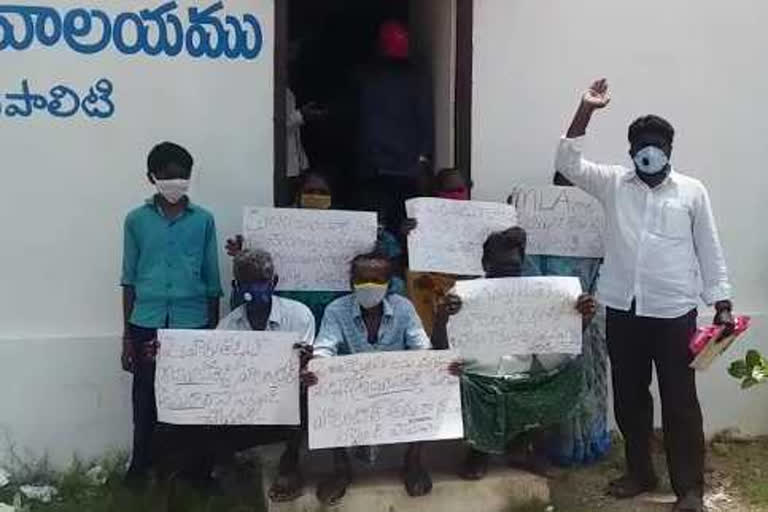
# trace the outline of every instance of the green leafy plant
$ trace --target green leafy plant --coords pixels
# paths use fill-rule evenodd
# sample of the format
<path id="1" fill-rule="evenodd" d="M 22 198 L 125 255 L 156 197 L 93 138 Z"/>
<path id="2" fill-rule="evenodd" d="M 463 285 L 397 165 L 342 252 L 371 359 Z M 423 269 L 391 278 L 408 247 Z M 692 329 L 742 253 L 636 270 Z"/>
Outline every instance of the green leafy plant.
<path id="1" fill-rule="evenodd" d="M 742 389 L 748 389 L 768 381 L 768 361 L 756 350 L 750 350 L 744 359 L 734 361 L 730 366 L 728 371 L 731 376 L 740 380 Z"/>

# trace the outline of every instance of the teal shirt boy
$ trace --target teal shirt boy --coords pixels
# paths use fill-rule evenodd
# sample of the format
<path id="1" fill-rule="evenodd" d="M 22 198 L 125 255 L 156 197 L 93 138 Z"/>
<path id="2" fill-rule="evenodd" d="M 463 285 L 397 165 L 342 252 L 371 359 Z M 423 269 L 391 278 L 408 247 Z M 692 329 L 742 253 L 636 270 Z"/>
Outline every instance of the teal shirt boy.
<path id="1" fill-rule="evenodd" d="M 181 213 L 174 220 L 166 217 L 155 196 L 142 206 L 130 212 L 126 217 L 124 231 L 123 267 L 121 285 L 134 287 L 135 293 L 134 307 L 129 320 L 131 324 L 147 328 L 195 328 L 208 327 L 214 319 L 209 318 L 209 304 L 222 295 L 218 258 L 218 250 L 214 218 L 208 211 L 184 199 L 186 203 Z"/>

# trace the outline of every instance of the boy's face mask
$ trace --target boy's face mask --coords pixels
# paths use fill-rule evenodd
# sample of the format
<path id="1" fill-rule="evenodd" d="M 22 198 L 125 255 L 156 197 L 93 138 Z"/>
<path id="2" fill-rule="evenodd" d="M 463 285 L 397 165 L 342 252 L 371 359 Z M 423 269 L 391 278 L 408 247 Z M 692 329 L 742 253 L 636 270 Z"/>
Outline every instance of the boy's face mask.
<path id="1" fill-rule="evenodd" d="M 300 194 L 300 207 L 306 209 L 330 209 L 332 205 L 332 196 L 325 194 Z"/>
<path id="2" fill-rule="evenodd" d="M 156 188 L 159 194 L 167 201 L 171 204 L 177 204 L 188 192 L 190 184 L 190 180 L 186 179 L 175 179 L 161 180 L 154 178 Z"/>

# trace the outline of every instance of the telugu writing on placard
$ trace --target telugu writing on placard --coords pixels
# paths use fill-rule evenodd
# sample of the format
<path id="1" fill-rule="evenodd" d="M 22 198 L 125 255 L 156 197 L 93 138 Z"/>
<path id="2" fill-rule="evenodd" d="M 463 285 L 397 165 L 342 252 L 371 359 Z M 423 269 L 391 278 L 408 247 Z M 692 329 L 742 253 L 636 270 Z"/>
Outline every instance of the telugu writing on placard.
<path id="1" fill-rule="evenodd" d="M 463 358 L 487 365 L 497 364 L 501 357 L 509 355 L 552 354 L 580 354 L 582 347 L 582 318 L 575 308 L 578 297 L 581 293 L 579 278 L 567 277 L 481 279 L 457 282 L 454 291 L 462 300 L 462 307 L 459 313 L 450 319 L 448 329 L 450 346 L 461 354 Z"/>
<path id="2" fill-rule="evenodd" d="M 408 239 L 409 259 L 409 267 L 412 271 L 449 273 L 450 274 L 480 276 L 484 274 L 482 266 L 482 247 L 488 236 L 493 232 L 505 230 L 517 225 L 517 217 L 514 207 L 499 203 L 450 200 L 430 198 L 418 198 L 405 202 L 408 216 L 417 220 L 417 228 L 411 232 Z"/>
<path id="3" fill-rule="evenodd" d="M 319 383 L 309 389 L 309 449 L 372 445 L 381 445 L 433 440 L 456 439 L 463 437 L 463 428 L 459 379 L 449 374 L 448 367 L 458 357 L 453 351 L 408 351 L 404 352 L 385 352 L 317 359 L 310 361 L 310 370 L 316 374 Z"/>
<path id="4" fill-rule="evenodd" d="M 377 235 L 377 217 L 375 213 L 361 212 L 263 208 L 246 208 L 244 218 L 244 232 L 247 247 L 263 249 L 271 253 L 279 279 L 278 288 L 282 290 L 299 291 L 346 291 L 350 289 L 350 264 L 354 256 L 372 251 L 375 246 Z"/>
<path id="5" fill-rule="evenodd" d="M 300 337 L 295 333 L 243 331 L 214 331 L 164 330 L 159 332 L 160 349 L 158 354 L 155 384 L 158 418 L 160 422 L 183 425 L 299 425 L 299 358 L 293 347 Z"/>
<path id="6" fill-rule="evenodd" d="M 545 186 L 547 187 L 515 187 L 510 197 L 511 204 L 516 208 L 520 224 L 528 233 L 527 252 L 530 254 L 598 258 L 603 257 L 604 253 L 603 237 L 605 221 L 602 205 L 595 199 L 584 192 L 574 187 Z"/>

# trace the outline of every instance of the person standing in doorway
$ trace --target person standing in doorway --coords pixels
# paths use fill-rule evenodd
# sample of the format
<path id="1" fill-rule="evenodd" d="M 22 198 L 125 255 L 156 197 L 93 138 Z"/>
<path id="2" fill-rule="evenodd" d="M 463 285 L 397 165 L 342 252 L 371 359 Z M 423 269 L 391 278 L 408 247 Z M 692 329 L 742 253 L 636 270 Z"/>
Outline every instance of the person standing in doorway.
<path id="1" fill-rule="evenodd" d="M 383 212 L 386 229 L 397 233 L 405 217 L 404 201 L 423 193 L 426 179 L 430 171 L 434 137 L 433 102 L 428 82 L 417 73 L 410 62 L 410 35 L 405 25 L 397 21 L 387 21 L 380 25 L 377 46 L 377 58 L 373 65 L 363 74 L 359 88 L 359 126 L 357 192 L 358 208 Z"/>
<path id="2" fill-rule="evenodd" d="M 284 194 L 283 202 L 288 203 L 296 193 L 298 180 L 301 174 L 310 168 L 310 162 L 304 147 L 302 139 L 302 128 L 308 123 L 323 121 L 328 115 L 328 109 L 313 101 L 309 102 L 299 107 L 295 93 L 290 84 L 286 89 L 286 167 L 287 187 Z M 289 44 L 288 58 L 289 74 L 293 75 L 300 49 L 300 44 L 297 40 Z"/>
<path id="3" fill-rule="evenodd" d="M 605 79 L 594 82 L 584 95 L 567 134 L 560 142 L 556 159 L 556 170 L 578 187 L 597 198 L 603 205 L 607 220 L 605 261 L 598 286 L 599 299 L 607 306 L 607 340 L 612 369 L 616 419 L 626 441 L 627 475 L 609 484 L 609 493 L 618 498 L 629 498 L 654 489 L 658 483 L 650 453 L 653 419 L 653 400 L 649 391 L 653 363 L 657 370 L 662 406 L 665 449 L 673 488 L 678 500 L 673 510 L 680 512 L 699 512 L 703 511 L 704 463 L 705 448 L 702 415 L 696 389 L 695 374 L 689 365 L 692 359 L 688 344 L 696 328 L 698 298 L 715 307 L 714 323 L 733 328 L 731 292 L 725 261 L 707 190 L 700 181 L 677 172 L 671 165 L 674 129 L 666 120 L 654 115 L 638 118 L 629 128 L 630 155 L 635 168 L 592 163 L 582 158 L 582 141 L 593 113 L 610 103 L 607 83 Z"/>

